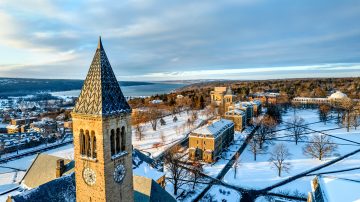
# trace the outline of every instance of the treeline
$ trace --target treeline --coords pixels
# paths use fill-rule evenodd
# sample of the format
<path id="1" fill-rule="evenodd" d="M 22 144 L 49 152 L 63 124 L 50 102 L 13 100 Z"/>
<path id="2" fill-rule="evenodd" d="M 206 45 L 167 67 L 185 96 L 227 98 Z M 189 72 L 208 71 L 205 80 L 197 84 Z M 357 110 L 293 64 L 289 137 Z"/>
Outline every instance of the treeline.
<path id="1" fill-rule="evenodd" d="M 269 80 L 247 81 L 216 81 L 194 84 L 186 86 L 178 90 L 179 93 L 202 92 L 208 95 L 213 88 L 217 86 L 231 86 L 231 87 L 235 94 L 241 98 L 247 96 L 252 93 L 265 91 L 270 90 L 277 90 L 281 93 L 287 95 L 289 99 L 297 96 L 310 97 L 324 97 L 328 96 L 331 91 L 339 90 L 346 94 L 351 98 L 360 98 L 360 77 L 355 77 L 353 78 L 324 78 L 302 79 L 287 79 Z"/>

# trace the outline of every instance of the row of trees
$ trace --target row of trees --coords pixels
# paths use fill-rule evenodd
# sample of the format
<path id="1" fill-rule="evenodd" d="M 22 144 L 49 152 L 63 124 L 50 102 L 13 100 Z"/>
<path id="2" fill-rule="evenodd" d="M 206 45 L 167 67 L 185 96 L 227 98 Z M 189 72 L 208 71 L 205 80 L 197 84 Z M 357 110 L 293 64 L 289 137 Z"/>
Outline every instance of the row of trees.
<path id="1" fill-rule="evenodd" d="M 355 131 L 360 125 L 360 114 L 359 109 L 360 107 L 359 102 L 353 100 L 349 98 L 345 99 L 344 99 L 328 104 L 323 104 L 319 106 L 319 115 L 320 121 L 321 121 L 325 124 L 330 120 L 328 119 L 332 118 L 332 112 L 335 112 L 337 115 L 336 119 L 338 124 L 343 127 L 347 127 L 346 128 L 349 133 L 351 127 L 355 127 Z"/>
<path id="2" fill-rule="evenodd" d="M 181 89 L 181 93 L 186 93 L 184 94 L 195 92 L 203 93 L 203 95 L 209 95 L 209 92 L 217 86 L 230 86 L 239 98 L 246 98 L 250 94 L 256 92 L 261 92 L 275 89 L 286 96 L 290 100 L 294 97 L 298 96 L 303 97 L 326 97 L 327 93 L 335 89 L 339 90 L 345 93 L 352 98 L 356 98 L 360 97 L 360 78 L 316 78 L 312 79 L 290 79 L 255 81 L 216 81 L 204 83 L 200 83 L 187 86 Z"/>

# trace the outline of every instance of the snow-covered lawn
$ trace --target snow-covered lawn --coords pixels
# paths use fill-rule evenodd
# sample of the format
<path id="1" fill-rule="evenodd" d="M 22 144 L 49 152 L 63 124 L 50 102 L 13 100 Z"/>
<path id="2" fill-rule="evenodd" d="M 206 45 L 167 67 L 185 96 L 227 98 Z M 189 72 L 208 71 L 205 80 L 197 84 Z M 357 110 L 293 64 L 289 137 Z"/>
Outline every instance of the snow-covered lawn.
<path id="1" fill-rule="evenodd" d="M 236 178 L 234 178 L 234 168 L 230 169 L 228 173 L 224 176 L 224 181 L 228 183 L 246 188 L 264 188 L 289 177 L 310 169 L 322 164 L 341 155 L 345 154 L 360 148 L 360 146 L 346 141 L 333 138 L 330 140 L 339 144 L 350 144 L 348 145 L 338 145 L 338 147 L 331 157 L 326 158 L 322 161 L 303 155 L 303 148 L 306 143 L 300 143 L 296 146 L 294 142 L 278 141 L 274 141 L 275 144 L 273 145 L 268 145 L 269 147 L 266 154 L 257 155 L 257 161 L 253 161 L 253 154 L 246 148 L 240 157 L 240 165 L 237 172 Z M 281 143 L 286 145 L 292 155 L 288 161 L 292 164 L 289 173 L 283 172 L 281 177 L 277 177 L 277 171 L 268 161 L 270 157 L 268 152 L 272 150 L 274 145 Z M 291 192 L 298 191 L 303 194 L 307 194 L 311 189 L 310 182 L 313 176 L 308 177 L 304 177 L 278 188 L 272 191 L 289 191 Z M 360 164 L 360 153 L 321 170 L 317 172 L 331 171 L 355 167 Z M 360 129 L 358 130 L 351 129 L 348 133 L 344 127 L 340 129 L 325 131 L 325 133 L 339 137 L 345 138 L 353 141 L 360 142 Z M 302 117 L 305 121 L 305 123 L 311 123 L 319 121 L 318 109 L 302 109 L 296 111 L 296 115 Z M 329 129 L 334 129 L 339 127 L 333 119 L 325 124 L 323 123 L 317 123 L 306 126 L 317 131 Z M 330 176 L 339 176 L 354 179 L 360 179 L 360 170 L 353 170 L 355 171 L 333 174 Z M 289 110 L 286 114 L 283 114 L 283 121 L 286 121 L 293 116 L 293 111 Z M 277 134 L 278 137 L 288 135 L 286 131 L 279 131 Z M 318 133 L 313 133 L 306 136 L 310 137 Z M 284 128 L 286 124 L 282 124 L 279 128 Z M 287 138 L 282 138 L 282 140 L 290 140 Z"/>
<path id="2" fill-rule="evenodd" d="M 213 201 L 220 202 L 224 202 L 222 201 L 231 202 L 239 202 L 241 197 L 240 193 L 232 189 L 227 188 L 222 186 L 216 185 L 215 185 L 210 188 L 210 189 L 204 196 L 202 200 L 199 201 L 204 202 Z"/>
<path id="3" fill-rule="evenodd" d="M 136 136 L 136 131 L 134 127 L 131 132 L 133 133 L 132 138 L 133 146 L 138 149 L 142 151 L 150 153 L 153 158 L 156 157 L 168 148 L 175 144 L 179 141 L 185 138 L 188 133 L 193 129 L 199 126 L 201 122 L 207 119 L 207 117 L 202 115 L 201 111 L 198 112 L 198 118 L 195 122 L 192 127 L 187 127 L 187 120 L 191 117 L 191 113 L 187 114 L 186 112 L 183 112 L 176 114 L 178 120 L 174 123 L 172 114 L 163 118 L 167 125 L 162 125 L 158 123 L 156 132 L 153 130 L 151 124 L 147 123 L 143 125 L 144 130 L 143 134 L 144 134 L 141 140 Z M 165 137 L 162 141 L 161 136 Z"/>

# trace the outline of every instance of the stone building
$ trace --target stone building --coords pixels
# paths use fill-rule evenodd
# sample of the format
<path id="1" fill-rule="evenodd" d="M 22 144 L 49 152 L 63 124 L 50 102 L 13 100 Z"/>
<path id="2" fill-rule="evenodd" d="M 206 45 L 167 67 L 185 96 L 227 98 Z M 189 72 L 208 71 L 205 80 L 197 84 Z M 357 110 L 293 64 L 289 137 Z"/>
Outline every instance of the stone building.
<path id="1" fill-rule="evenodd" d="M 349 97 L 345 94 L 339 91 L 335 91 L 337 92 L 333 93 L 329 96 L 325 98 L 321 98 L 303 97 L 297 97 L 293 98 L 292 102 L 294 103 L 309 104 L 328 104 L 336 102 L 340 102 L 343 100 L 348 98 Z"/>
<path id="2" fill-rule="evenodd" d="M 213 91 L 210 92 L 211 102 L 216 104 L 218 106 L 223 106 L 225 107 L 225 111 L 227 111 L 229 106 L 235 101 L 235 95 L 233 95 L 233 93 L 230 87 L 226 88 L 227 87 L 215 87 Z"/>
<path id="3" fill-rule="evenodd" d="M 260 115 L 262 111 L 262 104 L 260 100 L 254 100 L 249 102 L 253 105 L 253 115 L 256 116 Z"/>
<path id="4" fill-rule="evenodd" d="M 230 120 L 234 122 L 234 127 L 236 131 L 241 131 L 245 129 L 246 125 L 246 116 L 245 112 L 239 109 L 234 109 L 227 111 L 224 116 L 224 118 Z"/>
<path id="5" fill-rule="evenodd" d="M 254 107 L 252 103 L 250 102 L 237 102 L 227 108 L 230 110 L 238 109 L 244 111 L 246 116 L 246 123 L 250 123 L 254 115 Z"/>
<path id="6" fill-rule="evenodd" d="M 261 92 L 259 93 L 254 93 L 249 95 L 248 97 L 250 101 L 257 100 L 261 101 L 262 103 L 269 104 L 277 104 L 278 100 L 279 96 L 280 98 L 280 93 L 270 92 Z"/>
<path id="7" fill-rule="evenodd" d="M 220 155 L 223 149 L 227 148 L 229 144 L 233 141 L 234 137 L 234 124 L 231 120 L 221 119 L 213 122 L 197 129 L 191 132 L 189 136 L 189 160 L 202 160 L 209 163 L 214 162 Z"/>

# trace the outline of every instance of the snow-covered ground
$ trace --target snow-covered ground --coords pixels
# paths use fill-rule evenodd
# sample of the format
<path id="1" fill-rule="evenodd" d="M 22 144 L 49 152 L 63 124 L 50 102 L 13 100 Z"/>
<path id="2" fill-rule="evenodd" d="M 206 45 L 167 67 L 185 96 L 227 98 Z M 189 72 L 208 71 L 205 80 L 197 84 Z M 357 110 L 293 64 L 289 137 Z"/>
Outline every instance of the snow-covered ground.
<path id="1" fill-rule="evenodd" d="M 199 201 L 204 202 L 214 201 L 219 202 L 239 202 L 241 197 L 241 194 L 236 191 L 232 189 L 227 188 L 222 186 L 216 185 L 215 185 L 210 188 L 210 189 L 205 195 L 202 200 Z"/>
<path id="2" fill-rule="evenodd" d="M 292 176 L 315 167 L 335 158 L 340 155 L 343 155 L 360 148 L 358 145 L 334 138 L 330 140 L 339 144 L 346 144 L 344 145 L 339 145 L 336 151 L 329 157 L 321 161 L 304 155 L 302 149 L 306 143 L 299 143 L 295 146 L 295 142 L 279 141 L 274 141 L 274 144 L 269 146 L 268 152 L 272 150 L 275 144 L 284 143 L 292 155 L 288 161 L 291 165 L 291 169 L 288 173 L 284 172 L 281 177 L 277 177 L 277 170 L 273 168 L 268 161 L 270 157 L 269 153 L 263 154 L 257 156 L 257 161 L 254 161 L 252 153 L 247 148 L 240 157 L 240 165 L 238 169 L 236 177 L 234 177 L 234 171 L 233 167 L 225 176 L 223 180 L 227 183 L 247 188 L 264 188 Z M 293 192 L 298 191 L 305 195 L 311 190 L 310 182 L 313 176 L 308 177 L 304 177 L 278 188 L 272 191 L 288 191 Z M 355 155 L 330 166 L 319 171 L 318 172 L 330 171 L 355 167 L 360 164 L 360 154 Z M 360 130 L 351 129 L 348 133 L 344 127 L 340 129 L 325 131 L 325 133 L 331 135 L 348 139 L 353 141 L 360 142 Z M 296 111 L 296 115 L 303 118 L 306 123 L 310 123 L 319 122 L 318 109 L 302 109 Z M 324 125 L 322 122 L 309 125 L 307 126 L 310 128 L 317 131 L 322 130 L 340 128 L 332 119 Z M 355 171 L 333 174 L 330 175 L 346 178 L 360 179 L 360 170 L 353 170 Z M 287 113 L 283 114 L 283 121 L 286 121 L 293 116 L 294 111 L 290 110 Z M 276 136 L 283 136 L 288 135 L 286 131 L 279 131 Z M 310 137 L 318 133 L 313 133 L 306 136 Z M 284 123 L 278 128 L 285 128 Z M 284 140 L 289 140 L 291 139 L 281 138 Z"/>
<path id="3" fill-rule="evenodd" d="M 187 134 L 193 129 L 199 126 L 201 122 L 208 118 L 202 114 L 200 110 L 197 119 L 193 125 L 187 128 L 187 120 L 191 117 L 191 113 L 187 114 L 187 112 L 182 112 L 176 115 L 178 120 L 174 123 L 173 120 L 174 116 L 170 115 L 163 118 L 167 125 L 162 125 L 158 123 L 156 132 L 153 130 L 150 123 L 143 124 L 143 136 L 141 140 L 136 136 L 136 131 L 133 127 L 132 134 L 133 132 L 132 138 L 133 146 L 138 149 L 142 151 L 150 153 L 153 158 L 156 157 L 168 148 L 175 144 L 179 141 L 186 137 Z M 161 136 L 163 135 L 163 141 Z"/>

